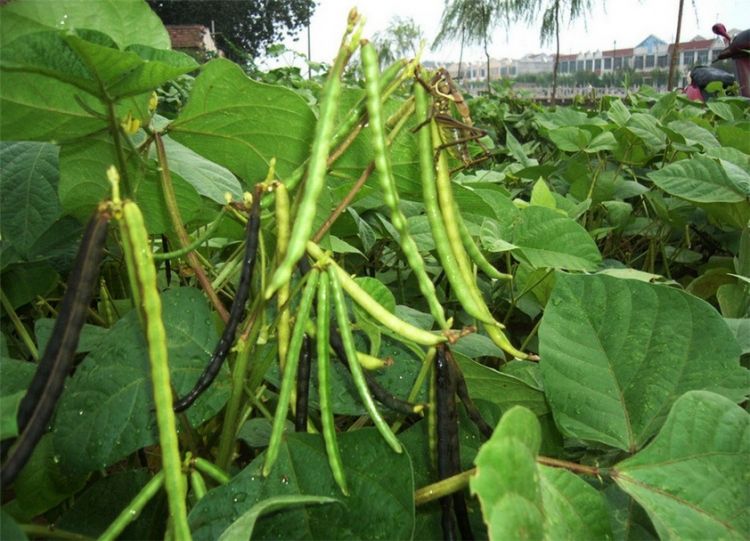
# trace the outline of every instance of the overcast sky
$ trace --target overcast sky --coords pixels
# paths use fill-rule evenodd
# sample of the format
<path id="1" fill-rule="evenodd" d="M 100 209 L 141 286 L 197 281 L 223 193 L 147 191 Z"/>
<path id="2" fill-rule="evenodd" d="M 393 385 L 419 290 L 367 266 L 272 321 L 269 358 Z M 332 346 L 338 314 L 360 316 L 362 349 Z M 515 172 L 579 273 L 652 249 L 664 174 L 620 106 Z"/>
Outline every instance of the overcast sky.
<path id="1" fill-rule="evenodd" d="M 592 0 L 594 6 L 590 15 L 571 24 L 564 22 L 561 34 L 561 52 L 565 54 L 577 52 L 611 49 L 615 43 L 618 48 L 634 47 L 651 33 L 669 43 L 674 39 L 679 0 Z M 364 37 L 371 37 L 377 32 L 385 29 L 393 16 L 412 17 L 421 28 L 429 45 L 437 34 L 445 0 L 320 0 L 311 22 L 311 55 L 313 60 L 331 63 L 339 45 L 349 9 L 355 5 L 366 18 Z M 729 28 L 750 29 L 750 0 L 685 0 L 681 34 L 681 41 L 688 40 L 698 34 L 707 37 L 712 36 L 711 27 L 715 22 L 722 22 Z M 539 22 L 528 26 L 520 24 L 507 29 L 499 27 L 495 32 L 489 49 L 491 56 L 517 58 L 529 53 L 554 52 L 554 44 L 542 48 L 539 43 Z M 460 47 L 458 42 L 433 51 L 428 49 L 423 58 L 445 63 L 458 60 Z M 297 41 L 287 40 L 286 47 L 307 54 L 307 30 L 301 30 Z M 464 51 L 464 61 L 483 60 L 484 56 L 481 47 L 472 47 Z"/>

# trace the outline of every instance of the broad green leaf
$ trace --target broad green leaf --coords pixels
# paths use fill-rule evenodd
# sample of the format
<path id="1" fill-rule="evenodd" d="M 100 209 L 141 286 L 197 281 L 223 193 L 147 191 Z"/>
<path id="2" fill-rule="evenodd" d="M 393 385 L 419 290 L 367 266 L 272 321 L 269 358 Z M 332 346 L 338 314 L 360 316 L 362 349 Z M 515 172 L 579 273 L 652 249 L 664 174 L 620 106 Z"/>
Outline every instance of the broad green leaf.
<path id="1" fill-rule="evenodd" d="M 342 503 L 341 501 L 334 498 L 320 496 L 298 495 L 284 495 L 280 496 L 273 496 L 257 503 L 254 506 L 244 513 L 223 532 L 219 538 L 219 541 L 246 541 L 251 538 L 257 521 L 262 515 L 267 514 L 297 506 L 319 504 Z"/>
<path id="2" fill-rule="evenodd" d="M 614 150 L 618 145 L 617 141 L 612 133 L 608 131 L 603 131 L 594 137 L 584 150 L 587 153 L 594 153 L 609 150 Z"/>
<path id="3" fill-rule="evenodd" d="M 650 172 L 646 175 L 659 187 L 670 194 L 694 202 L 702 203 L 723 202 L 743 202 L 750 194 L 732 181 L 723 167 L 715 160 L 700 156 L 696 157 L 672 163 L 658 170 Z"/>
<path id="4" fill-rule="evenodd" d="M 27 259 L 32 246 L 60 215 L 60 207 L 57 196 L 58 170 L 58 147 L 51 144 L 26 142 L 12 143 L 3 141 L 0 145 L 0 160 L 3 170 L 0 180 L 0 236 L 8 241 L 21 256 Z"/>
<path id="5" fill-rule="evenodd" d="M 734 334 L 741 349 L 742 355 L 750 353 L 750 318 L 726 318 L 725 321 Z"/>
<path id="6" fill-rule="evenodd" d="M 470 481 L 470 492 L 479 497 L 490 540 L 515 539 L 543 539 L 543 504 L 536 459 L 541 441 L 541 429 L 535 416 L 529 409 L 518 406 L 505 413 L 490 439 L 480 449 L 475 460 L 476 472 Z"/>
<path id="7" fill-rule="evenodd" d="M 126 471 L 112 472 L 91 484 L 72 500 L 72 506 L 66 510 L 55 523 L 58 528 L 94 538 L 100 536 L 138 493 L 152 479 L 152 475 L 147 469 L 131 469 Z M 163 494 L 157 494 L 140 513 L 137 519 L 124 530 L 119 539 L 150 539 L 163 538 L 165 525 L 163 518 L 167 512 Z"/>
<path id="8" fill-rule="evenodd" d="M 5 508 L 1 508 L 0 511 L 0 538 L 9 541 L 28 541 L 28 538 L 13 517 L 7 512 Z"/>
<path id="9" fill-rule="evenodd" d="M 58 405 L 54 427 L 55 447 L 65 468 L 71 471 L 87 472 L 110 465 L 142 447 L 154 444 L 157 440 L 146 344 L 135 311 L 130 311 L 114 325 L 98 345 L 77 368 Z M 204 369 L 218 339 L 207 303 L 198 289 L 180 288 L 166 291 L 162 296 L 164 323 L 167 335 L 172 385 L 180 397 L 191 389 Z M 226 402 L 229 392 L 225 367 L 218 378 L 187 413 L 191 423 L 197 424 L 214 415 Z"/>
<path id="10" fill-rule="evenodd" d="M 87 353 L 95 349 L 108 333 L 108 329 L 90 324 L 84 324 L 80 334 L 78 344 L 76 348 L 76 353 Z M 34 331 L 37 341 L 37 346 L 41 352 L 45 349 L 52 332 L 56 320 L 48 318 L 40 318 L 35 321 L 34 326 Z"/>
<path id="11" fill-rule="evenodd" d="M 60 277 L 48 262 L 34 263 L 13 263 L 4 269 L 0 281 L 5 284 L 13 284 L 13 287 L 4 290 L 11 304 L 15 309 L 32 301 L 38 296 L 44 296 L 54 289 Z"/>
<path id="12" fill-rule="evenodd" d="M 594 242 L 584 228 L 573 220 L 551 209 L 537 206 L 530 206 L 521 212 L 520 219 L 514 226 L 511 242 L 519 248 L 512 253 L 517 257 L 535 267 L 547 267 L 574 270 L 595 270 L 602 259 Z"/>
<path id="13" fill-rule="evenodd" d="M 540 365 L 546 396 L 559 427 L 571 437 L 598 442 L 632 452 L 642 447 L 660 427 L 674 401 L 686 391 L 704 389 L 715 391 L 737 401 L 742 400 L 750 388 L 749 372 L 739 365 L 739 348 L 731 332 L 715 309 L 703 301 L 678 290 L 634 280 L 623 280 L 603 275 L 582 276 L 557 273 L 555 288 L 543 317 L 539 333 Z"/>
<path id="14" fill-rule="evenodd" d="M 485 400 L 499 406 L 505 410 L 513 406 L 523 406 L 538 415 L 543 415 L 549 411 L 543 393 L 516 377 L 509 374 L 503 373 L 469 359 L 456 351 L 454 355 L 464 376 L 470 394 L 473 398 Z"/>
<path id="15" fill-rule="evenodd" d="M 8 438 L 12 438 L 18 435 L 18 430 L 17 417 L 18 409 L 23 398 L 26 394 L 26 390 L 21 390 L 11 394 L 0 394 L 0 439 L 4 440 Z"/>
<path id="16" fill-rule="evenodd" d="M 659 129 L 659 121 L 650 115 L 643 113 L 634 113 L 631 118 L 626 127 L 627 130 L 637 137 L 653 150 L 661 149 L 665 146 L 666 136 L 663 131 Z"/>
<path id="17" fill-rule="evenodd" d="M 705 149 L 719 146 L 719 143 L 711 132 L 693 122 L 685 120 L 676 120 L 668 123 L 668 128 L 676 132 L 682 136 L 687 144 L 692 145 L 699 145 Z"/>
<path id="18" fill-rule="evenodd" d="M 534 185 L 531 192 L 530 204 L 544 207 L 554 209 L 557 207 L 556 201 L 551 191 L 543 179 L 540 178 Z"/>
<path id="19" fill-rule="evenodd" d="M 552 540 L 564 539 L 589 540 L 593 541 L 613 539 L 608 511 L 604 498 L 588 483 L 573 473 L 564 469 L 544 466 L 538 466 L 539 471 L 544 511 L 544 521 L 545 539 Z"/>
<path id="20" fill-rule="evenodd" d="M 631 117 L 631 114 L 627 107 L 623 104 L 620 98 L 614 98 L 611 102 L 607 115 L 613 122 L 619 126 L 625 125 Z"/>
<path id="21" fill-rule="evenodd" d="M 556 146 L 561 150 L 565 152 L 577 152 L 585 149 L 592 141 L 592 134 L 586 130 L 572 126 L 567 126 L 550 130 L 549 137 Z"/>
<path id="22" fill-rule="evenodd" d="M 282 442 L 279 458 L 268 478 L 264 478 L 261 473 L 263 454 L 225 485 L 212 490 L 193 508 L 189 516 L 193 536 L 196 541 L 217 539 L 226 528 L 257 503 L 276 496 L 318 496 L 342 499 L 346 504 L 297 507 L 262 518 L 255 526 L 254 539 L 410 539 L 414 525 L 413 480 L 409 456 L 405 453 L 395 455 L 374 429 L 363 429 L 339 434 L 339 444 L 350 493 L 349 497 L 343 498 L 332 477 L 321 435 L 292 433 Z"/>
<path id="23" fill-rule="evenodd" d="M 80 472 L 73 472 L 64 467 L 54 446 L 54 438 L 49 434 L 45 434 L 40 440 L 28 461 L 17 477 L 13 484 L 15 495 L 12 511 L 17 518 L 27 521 L 55 507 L 80 490 L 86 484 L 87 474 Z"/>
<path id="24" fill-rule="evenodd" d="M 92 9 L 90 4 L 76 0 L 60 0 L 53 2 L 46 0 L 25 0 L 2 5 L 3 24 L 0 31 L 0 43 L 4 46 L 14 39 L 25 34 L 47 30 L 70 30 L 82 28 L 100 31 L 108 35 L 122 48 L 132 44 L 139 44 L 167 50 L 170 46 L 169 36 L 158 16 L 142 0 L 97 0 L 96 9 Z"/>
<path id="25" fill-rule="evenodd" d="M 746 154 L 750 154 L 750 141 L 747 136 L 748 124 L 743 125 L 739 123 L 732 124 L 724 124 L 718 125 L 716 129 L 718 138 L 720 142 L 723 146 L 731 147 L 741 151 Z"/>
<path id="26" fill-rule="evenodd" d="M 506 145 L 512 157 L 524 167 L 530 167 L 538 164 L 537 160 L 530 159 L 527 155 L 522 146 L 510 130 L 506 130 L 505 134 L 506 136 Z"/>
<path id="27" fill-rule="evenodd" d="M 727 103 L 722 102 L 715 100 L 709 100 L 706 105 L 715 115 L 724 120 L 731 121 L 735 120 L 735 112 L 736 108 Z"/>
<path id="28" fill-rule="evenodd" d="M 226 168 L 208 160 L 192 150 L 178 143 L 166 135 L 163 140 L 169 165 L 170 171 L 177 174 L 194 188 L 201 195 L 213 201 L 222 205 L 226 203 L 225 194 L 229 192 L 235 200 L 242 200 L 243 188 L 235 176 Z"/>
<path id="29" fill-rule="evenodd" d="M 395 298 L 392 292 L 378 279 L 369 277 L 357 277 L 355 280 L 357 284 L 369 294 L 373 299 L 390 312 L 394 312 L 396 304 Z M 375 324 L 370 315 L 365 310 L 354 302 L 354 311 L 358 320 L 363 319 Z"/>
<path id="30" fill-rule="evenodd" d="M 308 156 L 316 119 L 302 97 L 288 88 L 256 82 L 248 78 L 236 64 L 224 59 L 216 59 L 204 65 L 200 74 L 195 80 L 189 101 L 169 127 L 172 138 L 212 161 L 224 166 L 243 179 L 249 187 L 266 177 L 271 158 L 276 158 L 276 173 L 282 180 L 303 163 Z"/>
<path id="31" fill-rule="evenodd" d="M 661 539 L 746 539 L 750 530 L 750 492 L 748 488 L 748 465 L 750 461 L 750 415 L 726 398 L 706 391 L 694 391 L 685 394 L 676 401 L 661 431 L 649 445 L 636 455 L 616 465 L 613 476 L 618 485 L 632 496 L 646 509 Z"/>

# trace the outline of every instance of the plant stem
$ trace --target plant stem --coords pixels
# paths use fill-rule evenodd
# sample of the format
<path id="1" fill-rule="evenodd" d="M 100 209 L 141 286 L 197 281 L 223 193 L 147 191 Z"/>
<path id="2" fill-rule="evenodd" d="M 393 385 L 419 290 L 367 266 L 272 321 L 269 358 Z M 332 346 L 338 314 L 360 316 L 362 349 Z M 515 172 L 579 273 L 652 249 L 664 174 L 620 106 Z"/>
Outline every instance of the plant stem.
<path id="1" fill-rule="evenodd" d="M 116 114 L 114 101 L 107 97 L 106 101 L 107 113 L 110 131 L 112 135 L 116 152 L 124 195 L 127 197 L 133 197 L 132 188 L 129 182 L 127 167 L 127 160 L 125 156 L 121 138 L 120 127 Z"/>
<path id="2" fill-rule="evenodd" d="M 220 484 L 227 484 L 230 479 L 229 475 L 222 469 L 208 461 L 200 457 L 196 457 L 193 462 L 196 468 Z"/>
<path id="3" fill-rule="evenodd" d="M 153 477 L 130 502 L 99 538 L 98 541 L 107 541 L 114 540 L 123 532 L 126 527 L 138 517 L 140 513 L 147 504 L 164 485 L 164 471 L 162 470 Z M 64 539 L 80 539 L 83 537 L 70 537 Z"/>
<path id="4" fill-rule="evenodd" d="M 426 486 L 416 490 L 414 497 L 416 506 L 422 505 L 438 499 L 463 489 L 469 484 L 469 480 L 476 472 L 478 468 L 475 467 L 435 483 Z M 541 456 L 537 456 L 536 461 L 540 464 L 553 467 L 564 468 L 576 473 L 597 477 L 609 474 L 606 470 L 591 466 L 587 466 L 567 461 Z"/>
<path id="5" fill-rule="evenodd" d="M 37 537 L 52 540 L 88 541 L 93 541 L 93 538 L 77 533 L 64 530 L 58 529 L 52 525 L 32 524 L 23 524 L 18 526 L 24 533 L 31 537 Z"/>
<path id="6" fill-rule="evenodd" d="M 185 248 L 191 244 L 188 234 L 184 227 L 175 194 L 163 141 L 160 134 L 155 133 L 154 137 L 160 169 L 162 188 L 168 213 L 174 229 L 178 237 L 181 248 Z M 186 257 L 198 281 L 225 324 L 229 319 L 229 314 L 218 297 L 196 256 L 193 252 L 189 252 Z"/>
<path id="7" fill-rule="evenodd" d="M 12 305 L 2 290 L 0 290 L 0 300 L 4 309 L 11 320 L 17 332 L 27 348 L 35 362 L 39 362 L 39 355 L 38 350 L 27 330 L 18 317 Z"/>

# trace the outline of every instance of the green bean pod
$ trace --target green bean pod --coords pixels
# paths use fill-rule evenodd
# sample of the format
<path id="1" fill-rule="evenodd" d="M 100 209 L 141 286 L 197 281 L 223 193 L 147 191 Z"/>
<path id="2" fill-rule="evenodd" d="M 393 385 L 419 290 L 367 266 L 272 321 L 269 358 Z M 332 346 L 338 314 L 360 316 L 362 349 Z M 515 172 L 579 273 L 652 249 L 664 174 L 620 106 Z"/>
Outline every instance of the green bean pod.
<path id="1" fill-rule="evenodd" d="M 190 482 L 193 492 L 194 497 L 196 502 L 201 500 L 207 492 L 207 488 L 204 479 L 198 471 L 194 470 L 190 472 Z"/>
<path id="2" fill-rule="evenodd" d="M 286 363 L 282 375 L 281 386 L 270 439 L 263 467 L 263 475 L 268 476 L 278 456 L 291 397 L 294 388 L 300 353 L 305 335 L 305 329 L 310 313 L 319 277 L 320 271 L 314 267 L 307 281 L 300 303 L 287 354 Z"/>
<path id="3" fill-rule="evenodd" d="M 317 123 L 304 190 L 290 235 L 288 248 L 284 258 L 275 271 L 265 292 L 265 296 L 268 300 L 281 286 L 290 281 L 294 266 L 304 253 L 306 243 L 313 232 L 313 224 L 317 207 L 317 202 L 325 183 L 327 163 L 330 150 L 341 87 L 341 77 L 346 62 L 351 52 L 346 43 L 347 36 L 355 29 L 350 24 L 345 34 L 335 62 L 329 73 L 321 94 L 319 119 Z"/>
<path id="4" fill-rule="evenodd" d="M 476 266 L 490 278 L 501 280 L 508 280 L 512 279 L 512 275 L 500 272 L 488 261 L 472 237 L 460 213 L 456 211 L 457 224 L 461 240 L 469 256 Z"/>
<path id="5" fill-rule="evenodd" d="M 478 301 L 459 266 L 458 261 L 450 244 L 450 240 L 438 202 L 434 169 L 434 153 L 431 133 L 424 127 L 418 131 L 420 164 L 423 198 L 426 213 L 441 264 L 457 298 L 464 309 L 468 314 L 482 322 L 493 324 L 493 318 L 484 304 Z M 428 102 L 425 89 L 417 82 L 414 86 L 416 102 L 417 123 L 421 125 L 428 122 Z M 430 125 L 435 123 L 431 120 Z"/>
<path id="6" fill-rule="evenodd" d="M 154 253 L 153 257 L 155 261 L 161 261 L 168 260 L 184 256 L 198 248 L 202 244 L 207 241 L 216 230 L 221 223 L 222 219 L 226 213 L 226 209 L 223 208 L 215 220 L 209 224 L 206 230 L 189 244 L 180 249 L 168 252 Z"/>
<path id="7" fill-rule="evenodd" d="M 118 516 L 99 537 L 97 541 L 112 541 L 116 540 L 129 524 L 133 522 L 139 517 L 140 513 L 143 509 L 163 487 L 165 478 L 163 470 L 155 474 Z"/>
<path id="8" fill-rule="evenodd" d="M 371 134 L 375 157 L 375 166 L 383 193 L 383 197 L 391 212 L 391 222 L 399 233 L 401 248 L 417 280 L 421 292 L 427 301 L 431 313 L 442 330 L 447 330 L 448 326 L 442 305 L 437 297 L 434 286 L 426 272 L 423 260 L 416 243 L 410 233 L 406 219 L 399 206 L 399 197 L 388 156 L 383 114 L 380 96 L 379 71 L 377 53 L 371 43 L 367 42 L 362 45 L 361 57 L 365 75 L 365 84 Z"/>
<path id="9" fill-rule="evenodd" d="M 330 396 L 330 383 L 329 379 L 330 365 L 329 345 L 330 317 L 329 278 L 327 273 L 322 273 L 318 289 L 317 302 L 317 327 L 316 337 L 318 372 L 319 402 L 323 436 L 329 463 L 334 479 L 344 494 L 348 496 L 348 490 L 346 478 L 336 436 L 336 431 Z"/>
<path id="10" fill-rule="evenodd" d="M 357 353 L 348 318 L 343 292 L 338 273 L 334 267 L 329 265 L 327 269 L 331 284 L 331 291 L 334 303 L 336 316 L 353 381 L 360 397 L 373 422 L 380 433 L 393 450 L 398 453 L 402 452 L 401 444 L 379 412 L 369 391 L 363 371 L 357 359 Z"/>
<path id="11" fill-rule="evenodd" d="M 174 532 L 177 539 L 189 540 L 191 536 L 187 520 L 187 511 L 184 496 L 186 489 L 185 477 L 183 477 L 175 415 L 172 408 L 173 400 L 168 362 L 167 339 L 162 317 L 161 301 L 158 290 L 156 273 L 142 214 L 137 205 L 131 201 L 125 201 L 122 206 L 122 218 L 120 223 L 123 240 L 128 247 L 133 259 L 134 266 L 131 270 L 135 276 L 142 303 L 141 307 L 150 362 L 151 377 L 162 458 L 169 509 L 174 525 Z"/>
<path id="12" fill-rule="evenodd" d="M 279 182 L 276 188 L 275 213 L 277 236 L 276 253 L 277 261 L 282 262 L 287 252 L 290 232 L 290 224 L 291 220 L 289 195 L 286 186 Z M 277 330 L 278 353 L 280 366 L 283 370 L 289 343 L 291 331 L 291 314 L 289 305 L 290 285 L 288 281 L 279 288 L 277 296 L 277 305 L 279 312 Z"/>
<path id="13" fill-rule="evenodd" d="M 334 269 L 338 281 L 349 296 L 375 319 L 389 329 L 406 339 L 421 345 L 433 346 L 448 340 L 445 336 L 432 333 L 414 326 L 396 316 L 381 305 L 363 289 L 339 266 L 334 261 L 329 261 L 328 266 Z M 314 242 L 308 242 L 307 251 L 314 259 L 320 259 L 324 256 L 324 252 Z"/>

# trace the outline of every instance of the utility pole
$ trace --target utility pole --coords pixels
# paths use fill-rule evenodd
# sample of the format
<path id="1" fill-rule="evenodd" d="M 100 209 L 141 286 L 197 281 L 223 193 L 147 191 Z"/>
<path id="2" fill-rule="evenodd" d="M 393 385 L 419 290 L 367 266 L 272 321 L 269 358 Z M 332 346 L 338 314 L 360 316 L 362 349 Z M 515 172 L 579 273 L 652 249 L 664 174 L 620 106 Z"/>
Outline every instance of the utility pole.
<path id="1" fill-rule="evenodd" d="M 672 91 L 674 87 L 674 73 L 678 60 L 681 28 L 684 0 L 679 0 L 679 4 L 677 25 L 675 41 L 672 52 L 671 57 L 668 78 L 668 91 Z"/>

